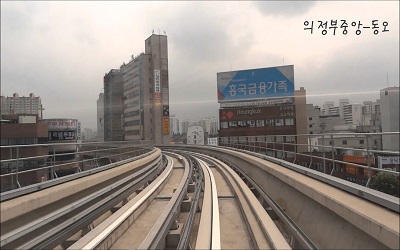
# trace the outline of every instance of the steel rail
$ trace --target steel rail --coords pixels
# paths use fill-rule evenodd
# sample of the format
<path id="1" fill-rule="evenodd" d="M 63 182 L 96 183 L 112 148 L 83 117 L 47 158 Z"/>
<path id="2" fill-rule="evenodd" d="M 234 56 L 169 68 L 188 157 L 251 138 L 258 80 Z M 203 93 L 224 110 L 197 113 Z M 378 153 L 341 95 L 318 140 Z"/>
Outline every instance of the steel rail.
<path id="1" fill-rule="evenodd" d="M 272 220 L 258 200 L 245 183 L 231 168 L 221 161 L 209 156 L 196 153 L 198 157 L 216 166 L 234 193 L 238 200 L 238 204 L 241 210 L 243 217 L 246 218 L 246 226 L 247 226 L 252 238 L 254 248 L 261 249 L 267 248 L 278 249 L 291 249 L 291 248 L 279 230 L 275 225 Z M 253 232 L 253 228 L 255 225 L 249 222 L 250 217 L 254 219 L 259 223 L 257 223 L 263 234 L 264 240 L 256 236 Z M 246 213 L 245 211 L 251 211 L 251 214 Z M 269 243 L 265 245 L 264 239 Z"/>
<path id="2" fill-rule="evenodd" d="M 186 194 L 190 177 L 191 179 L 192 168 L 187 160 L 177 155 L 177 158 L 183 163 L 184 167 L 184 173 L 182 179 L 172 197 L 165 208 L 160 216 L 138 249 L 158 249 L 165 245 L 165 238 L 174 222 L 179 216 L 181 204 Z"/>
<path id="3" fill-rule="evenodd" d="M 215 180 L 212 172 L 208 165 L 201 159 L 197 158 L 198 163 L 199 162 L 204 174 L 204 193 L 202 209 L 198 233 L 196 241 L 195 249 L 221 249 L 220 232 L 219 207 L 218 202 L 218 198 Z"/>
<path id="4" fill-rule="evenodd" d="M 107 241 L 134 213 L 162 186 L 170 175 L 172 171 L 173 165 L 172 159 L 167 156 L 167 166 L 163 172 L 151 183 L 146 187 L 137 195 L 123 207 L 104 221 L 94 229 L 68 248 L 69 249 L 92 249 L 99 248 L 102 243 Z M 111 246 L 119 237 L 117 236 L 113 238 L 114 242 L 111 242 Z M 130 224 L 134 222 L 134 219 L 128 222 Z"/>
<path id="5" fill-rule="evenodd" d="M 182 229 L 181 236 L 179 241 L 177 247 L 178 250 L 185 250 L 190 248 L 190 234 L 193 228 L 193 226 L 199 203 L 200 195 L 202 189 L 202 185 L 204 181 L 204 175 L 202 169 L 201 169 L 198 161 L 194 158 L 193 157 L 193 162 L 195 162 L 197 167 L 196 169 L 198 173 L 196 183 L 196 189 L 187 219 Z M 191 157 L 187 159 L 191 161 Z"/>
<path id="6" fill-rule="evenodd" d="M 55 246 L 85 225 L 89 224 L 96 218 L 106 211 L 110 209 L 135 190 L 153 178 L 155 174 L 159 171 L 162 166 L 159 162 L 154 161 L 146 167 L 130 175 L 115 183 L 85 197 L 81 198 L 69 205 L 35 220 L 29 223 L 11 231 L 2 236 L 1 243 L 1 247 L 10 248 L 20 248 L 24 249 L 39 248 L 50 248 Z M 19 241 L 23 236 L 25 241 L 19 243 Z M 51 223 L 56 226 L 45 227 Z"/>
<path id="7" fill-rule="evenodd" d="M 268 194 L 267 192 L 262 189 L 260 185 L 249 176 L 242 170 L 234 164 L 226 159 L 221 158 L 220 160 L 226 163 L 229 167 L 235 171 L 240 173 L 245 179 L 245 180 L 249 182 L 251 186 L 255 188 L 262 198 L 272 209 L 283 223 L 291 234 L 299 243 L 303 249 L 310 249 L 314 250 L 318 248 L 307 236 L 296 224 L 280 207 Z"/>
<path id="8" fill-rule="evenodd" d="M 156 148 L 153 148 L 151 151 L 139 156 L 109 164 L 100 167 L 85 171 L 65 176 L 39 183 L 4 192 L 0 193 L 0 203 L 17 197 L 35 192 L 64 183 L 70 181 L 84 177 L 104 171 L 108 170 L 115 167 L 131 162 L 141 159 L 150 155 L 156 152 Z"/>

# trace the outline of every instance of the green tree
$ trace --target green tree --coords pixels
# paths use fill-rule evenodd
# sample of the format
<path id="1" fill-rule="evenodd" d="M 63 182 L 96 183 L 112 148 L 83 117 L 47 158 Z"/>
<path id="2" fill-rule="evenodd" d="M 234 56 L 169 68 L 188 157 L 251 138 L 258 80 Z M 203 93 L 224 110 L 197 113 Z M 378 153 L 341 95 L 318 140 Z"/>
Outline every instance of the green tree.
<path id="1" fill-rule="evenodd" d="M 399 178 L 390 174 L 382 172 L 381 172 L 371 178 L 370 188 L 398 197 L 399 197 L 399 186 L 400 188 L 399 182 Z"/>

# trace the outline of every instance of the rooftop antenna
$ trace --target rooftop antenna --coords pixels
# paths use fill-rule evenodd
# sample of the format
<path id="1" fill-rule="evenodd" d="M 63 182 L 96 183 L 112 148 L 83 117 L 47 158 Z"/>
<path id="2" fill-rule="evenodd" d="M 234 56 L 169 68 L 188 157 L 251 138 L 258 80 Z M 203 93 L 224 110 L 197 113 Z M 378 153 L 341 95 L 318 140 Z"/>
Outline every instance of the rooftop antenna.
<path id="1" fill-rule="evenodd" d="M 152 34 L 154 34 L 154 28 L 152 31 Z"/>
<path id="2" fill-rule="evenodd" d="M 166 31 L 164 29 L 164 35 L 166 35 Z"/>

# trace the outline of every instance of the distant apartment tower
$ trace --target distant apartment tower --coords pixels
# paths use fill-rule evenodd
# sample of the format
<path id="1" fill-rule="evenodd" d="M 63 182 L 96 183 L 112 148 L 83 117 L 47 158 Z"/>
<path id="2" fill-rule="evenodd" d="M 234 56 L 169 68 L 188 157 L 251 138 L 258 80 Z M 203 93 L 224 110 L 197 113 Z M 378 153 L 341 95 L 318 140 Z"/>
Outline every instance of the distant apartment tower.
<path id="1" fill-rule="evenodd" d="M 21 97 L 16 93 L 14 93 L 12 97 L 9 97 L 1 96 L 1 116 L 5 115 L 28 114 L 34 114 L 38 115 L 39 119 L 42 119 L 42 110 L 43 110 L 40 97 L 36 97 L 33 93 L 30 93 L 29 97 L 24 97 L 26 96 Z"/>
<path id="2" fill-rule="evenodd" d="M 123 83 L 122 72 L 117 69 L 112 69 L 110 72 L 105 74 L 104 79 L 104 141 L 120 141 L 124 140 L 123 122 Z"/>
<path id="3" fill-rule="evenodd" d="M 399 87 L 389 87 L 384 89 L 380 90 L 380 106 L 381 120 L 382 132 L 399 132 Z M 383 150 L 390 150 L 399 151 L 399 134 L 395 135 L 382 135 Z"/>
<path id="4" fill-rule="evenodd" d="M 380 109 L 380 103 L 378 99 L 376 102 L 368 101 L 364 101 L 362 107 L 362 117 L 361 126 L 371 126 L 369 125 L 375 126 L 380 125 L 381 118 Z M 382 132 L 380 131 L 375 131 L 378 132 Z"/>
<path id="5" fill-rule="evenodd" d="M 99 95 L 99 99 L 97 101 L 97 141 L 102 142 L 104 142 L 104 93 L 100 93 Z"/>
<path id="6" fill-rule="evenodd" d="M 362 117 L 362 105 L 360 104 L 348 104 L 343 106 L 343 111 L 345 124 L 361 125 Z"/>
<path id="7" fill-rule="evenodd" d="M 187 138 L 187 144 L 204 145 L 204 128 L 201 126 L 190 126 L 188 127 Z"/>
<path id="8" fill-rule="evenodd" d="M 167 36 L 154 34 L 145 40 L 145 52 L 136 57 L 132 57 L 130 62 L 121 66 L 120 70 L 122 73 L 124 93 L 124 124 L 125 140 L 148 140 L 152 141 L 156 144 L 169 144 L 170 140 L 169 103 L 168 57 Z"/>
<path id="9" fill-rule="evenodd" d="M 179 135 L 180 134 L 179 131 L 179 126 L 180 120 L 176 118 L 176 116 L 175 115 L 171 115 L 170 118 L 170 135 L 171 137 L 175 135 Z"/>
<path id="10" fill-rule="evenodd" d="M 349 100 L 350 99 L 339 99 L 339 112 L 340 118 L 344 120 L 344 106 L 350 103 Z"/>
<path id="11" fill-rule="evenodd" d="M 180 134 L 187 134 L 188 132 L 188 127 L 190 126 L 190 122 L 187 120 L 183 120 L 185 121 L 180 121 L 180 125 L 179 130 Z"/>

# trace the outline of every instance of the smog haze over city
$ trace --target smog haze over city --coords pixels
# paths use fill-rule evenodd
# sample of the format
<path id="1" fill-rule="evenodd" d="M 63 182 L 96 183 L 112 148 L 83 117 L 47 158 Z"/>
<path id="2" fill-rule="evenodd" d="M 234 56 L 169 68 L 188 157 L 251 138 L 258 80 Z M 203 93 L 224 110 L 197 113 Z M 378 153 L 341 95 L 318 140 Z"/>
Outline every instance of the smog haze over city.
<path id="1" fill-rule="evenodd" d="M 305 87 L 307 94 L 307 103 L 320 105 L 325 101 L 336 101 L 340 98 L 348 98 L 351 102 L 374 101 L 379 98 L 379 90 L 389 86 L 399 86 L 399 1 L 312 1 L 294 2 L 288 1 L 224 2 L 107 2 L 61 2 L 1 1 L 1 95 L 10 96 L 14 93 L 27 96 L 31 93 L 41 97 L 44 109 L 44 118 L 76 118 L 83 122 L 81 126 L 96 129 L 97 100 L 103 89 L 103 78 L 106 72 L 119 67 L 144 50 L 144 40 L 152 34 L 167 34 L 168 40 L 170 99 L 170 112 L 180 118 L 193 120 L 218 115 L 216 76 L 218 72 L 289 65 L 294 65 L 295 88 Z M 347 35 L 343 34 L 340 20 L 346 20 L 349 27 Z M 323 36 L 319 21 L 328 22 L 327 34 Z M 330 28 L 332 20 L 338 20 L 336 35 Z M 313 22 L 313 32 L 305 29 L 305 21 Z M 374 19 L 378 26 L 376 35 L 371 24 Z M 361 22 L 361 34 L 355 34 Z"/>

